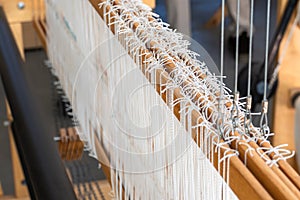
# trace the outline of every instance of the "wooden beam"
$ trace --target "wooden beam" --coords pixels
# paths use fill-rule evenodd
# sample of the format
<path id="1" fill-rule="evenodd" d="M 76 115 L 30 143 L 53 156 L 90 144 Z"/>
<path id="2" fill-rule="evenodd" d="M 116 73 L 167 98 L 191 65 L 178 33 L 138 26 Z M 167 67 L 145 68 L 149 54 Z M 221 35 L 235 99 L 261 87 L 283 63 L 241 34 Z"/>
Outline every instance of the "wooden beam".
<path id="1" fill-rule="evenodd" d="M 0 5 L 1 3 L 3 7 L 7 17 L 8 22 L 11 23 L 19 23 L 32 21 L 32 11 L 33 9 L 32 0 L 21 0 L 23 1 L 15 0 L 0 0 Z M 24 7 L 23 8 L 19 8 L 18 5 L 19 2 L 23 2 L 24 3 Z"/>
<path id="2" fill-rule="evenodd" d="M 4 195 L 1 182 L 0 180 L 0 198 Z"/>
<path id="3" fill-rule="evenodd" d="M 300 34 L 300 29 L 296 27 L 293 34 L 291 41 L 288 47 L 279 72 L 279 79 L 278 88 L 274 100 L 273 130 L 276 134 L 273 138 L 273 143 L 275 146 L 281 144 L 288 144 L 288 150 L 295 150 L 294 129 L 294 109 L 290 105 L 290 98 L 289 91 L 294 88 L 300 88 L 300 77 L 299 79 L 300 71 Z M 282 0 L 278 2 L 279 16 L 281 16 L 287 1 L 288 0 Z M 287 37 L 287 34 L 285 34 L 280 50 L 279 55 L 280 56 L 284 53 L 283 50 Z M 294 169 L 298 169 L 294 158 L 293 158 L 288 160 L 288 161 Z M 287 32 L 289 32 L 291 27 L 291 23 L 287 28 Z"/>
<path id="4" fill-rule="evenodd" d="M 15 197 L 18 198 L 22 198 L 29 197 L 29 195 L 26 184 L 24 185 L 25 178 L 24 176 L 23 169 L 22 169 L 18 153 L 16 149 L 15 141 L 14 141 L 11 128 L 10 125 L 8 128 L 10 144 L 11 148 L 11 154 L 13 173 L 14 185 Z"/>
<path id="5" fill-rule="evenodd" d="M 0 200 L 31 200 L 31 198 L 30 197 L 18 198 L 17 198 L 13 196 L 8 196 L 10 195 L 6 196 L 0 197 Z"/>
<path id="6" fill-rule="evenodd" d="M 36 31 L 38 35 L 43 47 L 46 52 L 47 50 L 46 35 L 45 10 L 44 0 L 34 0 L 33 3 L 33 7 L 35 11 L 33 17 L 33 24 Z"/>
<path id="7" fill-rule="evenodd" d="M 143 0 L 143 2 L 152 8 L 155 8 L 156 3 L 155 0 Z"/>

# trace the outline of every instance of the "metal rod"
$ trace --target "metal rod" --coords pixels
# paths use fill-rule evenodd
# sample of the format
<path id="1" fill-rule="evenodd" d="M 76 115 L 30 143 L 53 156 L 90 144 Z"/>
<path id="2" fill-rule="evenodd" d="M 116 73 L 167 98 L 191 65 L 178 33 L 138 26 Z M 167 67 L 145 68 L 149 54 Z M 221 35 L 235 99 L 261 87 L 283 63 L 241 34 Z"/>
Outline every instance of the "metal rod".
<path id="1" fill-rule="evenodd" d="M 37 99 L 31 93 L 23 72 L 23 63 L 6 18 L 2 7 L 0 5 L 0 71 L 6 95 L 10 105 L 15 124 L 14 129 L 14 135 L 26 179 L 30 193 L 32 199 L 42 199 L 49 200 L 66 199 L 71 200 L 76 198 L 72 185 L 66 173 L 65 168 L 59 156 L 57 147 L 45 123 L 40 116 L 42 116 L 36 105 Z"/>

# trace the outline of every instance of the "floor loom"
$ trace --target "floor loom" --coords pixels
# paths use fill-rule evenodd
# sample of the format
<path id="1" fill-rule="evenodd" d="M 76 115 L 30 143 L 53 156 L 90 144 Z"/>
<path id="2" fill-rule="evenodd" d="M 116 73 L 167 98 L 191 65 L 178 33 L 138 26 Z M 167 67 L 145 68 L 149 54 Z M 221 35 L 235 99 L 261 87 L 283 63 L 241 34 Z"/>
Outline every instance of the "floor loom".
<path id="1" fill-rule="evenodd" d="M 96 27 L 98 24 L 96 17 L 103 20 L 111 31 L 116 37 L 131 57 L 140 68 L 150 83 L 156 78 L 155 88 L 180 122 L 185 121 L 188 132 L 198 145 L 199 147 L 213 163 L 225 180 L 230 180 L 228 184 L 237 197 L 243 199 L 267 199 L 271 198 L 282 199 L 299 199 L 299 176 L 296 172 L 285 160 L 280 154 L 280 150 L 276 150 L 262 137 L 255 137 L 251 139 L 236 128 L 235 132 L 229 124 L 225 129 L 230 129 L 229 135 L 225 136 L 224 141 L 214 134 L 207 134 L 203 137 L 200 133 L 207 133 L 200 128 L 207 129 L 206 125 L 198 125 L 204 122 L 207 123 L 215 123 L 214 129 L 208 130 L 208 132 L 218 132 L 218 112 L 218 106 L 219 98 L 223 93 L 225 100 L 223 109 L 224 115 L 229 115 L 230 108 L 235 105 L 227 94 L 226 96 L 225 86 L 218 92 L 219 84 L 206 88 L 214 93 L 205 94 L 206 91 L 198 91 L 190 95 L 184 89 L 188 87 L 195 82 L 194 78 L 197 78 L 200 82 L 206 79 L 214 79 L 211 84 L 218 83 L 214 77 L 199 66 L 199 62 L 194 62 L 193 55 L 180 50 L 186 47 L 183 45 L 177 49 L 160 49 L 166 47 L 173 48 L 169 44 L 161 47 L 155 37 L 147 40 L 151 35 L 153 30 L 167 29 L 164 24 L 159 22 L 153 14 L 138 1 L 127 2 L 117 1 L 90 1 L 90 2 L 94 9 L 90 10 L 89 5 L 83 5 L 84 9 L 95 13 L 90 16 L 86 13 L 83 15 L 94 21 L 89 21 L 87 27 L 91 27 L 91 31 L 96 33 L 83 33 L 84 37 L 97 37 L 97 34 L 106 34 L 113 38 L 106 31 Z M 96 143 L 95 148 L 97 158 L 102 162 L 102 156 L 110 162 L 114 162 L 109 152 L 109 148 L 103 142 L 101 134 L 97 133 L 83 133 L 82 138 L 95 134 L 95 138 L 91 140 L 87 139 L 89 142 L 93 141 Z M 138 192 L 129 193 L 130 189 L 126 186 L 126 179 L 122 181 L 124 174 L 118 174 L 117 171 L 106 169 L 107 173 L 119 194 L 120 199 L 122 194 L 128 197 Z M 190 111 L 191 119 L 185 119 L 182 115 L 183 104 L 179 103 L 172 108 L 170 104 L 188 96 L 192 101 L 188 103 L 192 108 L 192 104 L 197 105 L 199 110 Z M 189 75 L 174 83 L 170 89 L 168 83 L 170 80 L 179 79 L 179 75 L 175 75 L 177 62 L 186 64 L 195 76 Z M 128 43 L 125 38 L 131 38 L 133 33 L 144 44 L 137 50 Z M 150 70 L 144 63 L 148 63 L 153 58 L 164 62 L 159 63 L 161 68 L 154 67 L 155 75 Z M 71 91 L 78 86 L 71 86 L 72 82 L 67 82 L 63 84 L 69 95 L 72 102 L 80 99 L 72 100 L 77 97 Z M 179 189 L 178 196 L 173 196 L 167 192 L 163 194 L 164 198 L 186 198 L 190 196 Z M 125 24 L 121 26 L 128 26 L 133 32 L 118 33 L 123 30 L 116 28 L 123 19 Z M 73 39 L 77 37 L 75 29 L 72 33 L 75 23 L 69 22 L 70 26 L 67 31 Z M 89 122 L 91 127 L 84 130 L 92 132 L 104 129 L 103 127 L 96 127 L 93 122 Z M 150 33 L 144 33 L 139 27 L 146 28 L 149 26 Z M 211 146 L 208 148 L 217 149 L 216 152 L 207 151 L 203 146 Z M 251 134 L 256 135 L 257 129 L 251 126 Z M 222 164 L 222 156 L 226 160 L 230 167 L 225 167 L 225 162 Z M 54 58 L 53 65 L 59 64 L 58 58 Z M 65 72 L 58 72 L 58 77 L 63 77 Z M 95 55 L 97 61 L 102 61 L 100 56 Z M 176 34 L 169 33 L 165 35 L 176 37 Z M 216 188 L 224 198 L 229 197 L 221 192 Z M 182 40 L 174 37 L 175 43 Z M 98 43 L 101 39 L 93 41 L 93 39 L 89 38 L 93 42 Z M 103 44 L 108 48 L 113 48 L 108 44 Z M 241 113 L 239 117 L 243 122 L 243 117 Z M 145 198 L 151 198 L 148 192 Z M 96 51 L 91 53 L 101 53 L 101 51 Z M 49 39 L 51 43 L 51 34 L 49 34 Z M 122 186 L 117 182 L 121 180 Z M 54 52 L 50 56 L 55 57 Z M 121 57 L 124 52 L 120 51 Z M 135 42 L 133 37 L 131 43 Z M 183 71 L 179 73 L 190 73 Z M 136 55 L 141 54 L 137 59 Z M 134 50 L 139 53 L 134 54 Z M 169 96 L 174 94 L 174 98 Z M 74 109 L 76 114 L 76 104 Z M 232 140 L 227 143 L 226 140 Z M 54 7 L 50 7 L 50 11 Z M 81 80 L 79 84 L 83 84 Z M 190 128 L 195 126 L 198 128 Z M 165 33 L 158 33 L 162 35 Z"/>
<path id="2" fill-rule="evenodd" d="M 289 156 L 290 152 L 271 146 L 264 137 L 256 135 L 260 131 L 251 124 L 249 134 L 244 134 L 245 128 L 243 122 L 244 118 L 242 110 L 239 112 L 240 126 L 232 128 L 232 122 L 231 111 L 234 104 L 224 86 L 217 81 L 217 76 L 210 73 L 205 66 L 199 66 L 200 62 L 195 62 L 192 52 L 182 51 L 180 48 L 186 49 L 187 44 L 183 42 L 179 35 L 167 32 L 166 36 L 174 36 L 176 42 L 181 41 L 182 45 L 179 49 L 160 49 L 165 46 L 172 48 L 172 45 L 159 46 L 155 37 L 148 41 L 145 37 L 151 37 L 151 32 L 145 34 L 139 27 L 151 26 L 147 29 L 160 31 L 168 26 L 160 22 L 150 10 L 137 1 L 128 2 L 114 1 L 97 1 L 91 0 L 90 3 L 81 2 L 83 16 L 78 15 L 85 20 L 90 20 L 83 26 L 91 28 L 82 35 L 96 37 L 100 34 L 108 34 L 111 38 L 119 40 L 125 49 L 118 51 L 122 58 L 124 52 L 131 56 L 150 83 L 155 82 L 154 87 L 173 114 L 168 114 L 170 125 L 176 128 L 176 118 L 186 130 L 182 131 L 193 139 L 199 148 L 192 147 L 197 155 L 205 155 L 206 159 L 212 162 L 216 169 L 224 179 L 239 199 L 299 199 L 300 178 L 296 172 L 286 161 L 285 156 Z M 169 171 L 176 169 L 180 171 L 180 167 L 186 167 L 183 173 L 189 169 L 186 165 L 178 166 L 167 161 L 164 166 L 166 171 L 159 175 L 167 176 L 168 183 L 157 180 L 150 183 L 165 183 L 161 186 L 165 191 L 156 196 L 150 192 L 152 188 L 147 191 L 140 191 L 129 185 L 136 182 L 131 180 L 134 176 L 127 175 L 123 165 L 117 167 L 118 161 L 112 157 L 114 156 L 103 138 L 106 131 L 104 127 L 92 121 L 85 122 L 81 121 L 87 117 L 79 113 L 77 117 L 81 126 L 79 132 L 81 137 L 90 148 L 91 156 L 95 156 L 102 163 L 102 167 L 111 183 L 117 198 L 129 198 L 133 197 L 140 198 L 143 193 L 148 199 L 157 197 L 181 199 L 195 197 L 208 197 L 203 194 L 209 182 L 204 172 L 203 177 L 196 173 L 202 181 L 193 183 L 199 183 L 201 193 L 195 194 L 197 190 L 183 191 L 192 188 L 176 183 L 179 188 L 171 189 L 166 186 L 175 184 Z M 81 99 L 75 95 L 79 80 L 68 80 L 64 71 L 69 69 L 66 62 L 55 56 L 55 41 L 50 41 L 57 38 L 54 27 L 62 22 L 62 28 L 72 40 L 77 40 L 78 32 L 71 30 L 76 23 L 67 20 L 71 19 L 60 11 L 61 7 L 57 6 L 55 1 L 47 1 L 47 11 L 54 12 L 51 14 L 47 13 L 49 19 L 47 32 L 48 38 L 52 47 L 47 49 L 57 74 L 61 79 L 62 84 L 72 103 L 76 114 L 83 110 L 77 107 L 82 103 L 75 102 Z M 209 187 L 214 186 L 208 195 L 216 194 L 209 198 L 235 198 L 231 191 L 218 177 L 209 165 L 203 165 L 198 170 L 207 172 L 214 180 Z M 209 79 L 208 84 L 217 84 L 206 87 L 209 92 L 196 90 L 193 88 L 184 90 L 196 82 L 206 84 L 205 79 Z M 138 50 L 139 56 L 133 53 L 135 48 L 129 45 L 137 38 L 144 44 Z M 150 70 L 151 59 L 163 61 L 153 68 L 155 73 Z M 179 72 L 178 66 L 183 68 L 182 74 L 189 73 L 185 80 L 175 73 Z M 130 28 L 132 32 L 122 32 L 117 27 L 124 19 L 123 29 Z M 96 54 L 93 61 L 103 61 L 101 56 L 96 55 L 101 52 L 97 50 L 91 53 Z M 111 51 L 111 44 L 105 40 L 101 47 L 107 47 L 106 51 Z M 105 23 L 110 31 L 99 29 L 98 24 Z M 225 123 L 219 118 L 221 106 L 221 114 L 227 116 Z M 183 181 L 182 174 L 176 174 L 174 179 Z M 101 39 L 89 39 L 97 44 Z M 83 44 L 89 42 L 89 40 L 75 42 Z M 177 63 L 183 63 L 188 66 L 187 69 Z M 122 62 L 118 62 L 119 57 L 115 62 L 123 67 Z M 188 162 L 193 157 L 187 157 L 184 161 Z M 189 101 L 184 102 L 182 99 L 189 97 Z M 129 169 L 140 170 L 129 165 Z M 220 130 L 229 134 L 223 134 L 219 135 Z M 144 175 L 135 177 L 147 179 Z M 199 165 L 197 161 L 193 161 L 193 165 Z M 129 44 L 126 38 L 132 38 Z M 141 20 L 146 14 L 146 21 Z M 73 19 L 78 23 L 83 21 Z M 220 128 L 220 124 L 227 125 Z M 133 159 L 129 155 L 126 159 Z M 190 145 L 188 138 L 182 137 L 187 140 Z M 155 145 L 154 141 L 150 147 Z M 191 177 L 187 175 L 190 179 L 193 184 Z"/>

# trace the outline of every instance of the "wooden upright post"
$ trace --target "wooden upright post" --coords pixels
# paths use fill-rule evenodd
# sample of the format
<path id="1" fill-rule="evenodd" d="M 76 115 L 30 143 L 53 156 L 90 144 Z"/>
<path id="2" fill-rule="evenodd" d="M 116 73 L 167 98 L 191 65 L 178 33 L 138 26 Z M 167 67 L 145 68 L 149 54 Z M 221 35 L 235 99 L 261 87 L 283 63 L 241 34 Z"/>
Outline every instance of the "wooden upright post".
<path id="1" fill-rule="evenodd" d="M 299 77 L 300 71 L 299 65 L 300 67 L 300 29 L 296 27 L 294 30 L 292 38 L 286 51 L 285 56 L 282 62 L 279 73 L 279 79 L 277 92 L 274 98 L 273 131 L 276 133 L 273 139 L 274 146 L 284 143 L 290 145 L 287 147 L 291 150 L 295 150 L 294 129 L 294 109 L 290 105 L 290 97 L 289 93 L 291 89 L 298 88 L 300 87 L 300 81 Z M 288 27 L 280 48 L 279 57 L 283 54 L 285 44 L 287 40 L 287 36 L 291 28 L 291 23 L 290 23 Z M 278 13 L 279 17 L 281 16 L 285 7 L 287 0 L 278 1 Z M 297 169 L 295 158 L 295 157 L 292 158 L 287 161 L 296 169 Z M 293 16 L 291 22 L 295 18 Z"/>

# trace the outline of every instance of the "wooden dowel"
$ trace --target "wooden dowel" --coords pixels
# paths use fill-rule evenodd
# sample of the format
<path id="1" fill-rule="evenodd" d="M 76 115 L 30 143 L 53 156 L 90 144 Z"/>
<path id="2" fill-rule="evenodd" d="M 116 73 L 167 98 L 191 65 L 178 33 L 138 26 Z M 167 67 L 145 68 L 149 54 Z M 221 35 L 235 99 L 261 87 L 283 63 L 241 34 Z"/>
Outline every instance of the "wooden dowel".
<path id="1" fill-rule="evenodd" d="M 273 199 L 269 193 L 265 189 L 262 185 L 254 176 L 245 166 L 243 162 L 236 156 L 234 156 L 230 158 L 230 169 L 229 174 L 230 178 L 229 185 L 234 192 L 239 198 L 240 199 L 248 200 L 257 199 Z M 225 153 L 225 149 L 221 148 L 221 150 L 220 148 L 221 158 L 223 157 Z M 215 167 L 216 168 L 217 168 L 216 163 L 214 163 Z M 215 156 L 217 156 L 216 153 Z"/>
<path id="2" fill-rule="evenodd" d="M 239 150 L 239 155 L 241 160 L 245 161 L 245 156 L 247 159 L 247 165 L 250 170 L 259 181 L 275 199 L 298 199 L 296 195 L 284 184 L 281 180 L 263 160 L 258 154 L 256 151 L 254 151 L 248 152 L 248 146 L 244 145 L 238 145 L 236 144 L 237 142 L 241 144 L 243 143 L 247 143 L 246 141 L 242 140 L 236 141 L 236 140 L 232 142 L 231 147 L 234 148 L 237 146 Z M 238 133 L 233 134 L 238 136 Z"/>
<path id="3" fill-rule="evenodd" d="M 296 195 L 299 200 L 300 198 L 300 192 L 296 185 L 294 185 L 294 184 L 277 166 L 273 165 L 271 168 L 276 175 L 281 179 L 282 183 L 286 185 L 291 191 L 292 192 Z M 259 149 L 259 145 L 253 141 L 249 141 L 248 144 L 254 149 L 255 149 L 260 152 L 260 155 L 263 155 L 263 150 L 261 150 Z M 273 159 L 268 156 L 269 155 L 264 155 L 264 159 L 270 160 L 271 161 Z M 233 134 L 236 136 L 240 136 L 240 134 L 236 132 Z M 271 145 L 268 143 L 269 144 L 268 147 L 271 148 Z M 243 141 L 244 143 L 247 141 Z M 258 142 L 259 143 L 262 141 Z"/>
<path id="4" fill-rule="evenodd" d="M 294 184 L 277 166 L 273 165 L 271 168 L 275 173 L 289 189 L 296 195 L 299 200 L 300 198 L 300 192 L 296 185 L 294 185 Z M 259 145 L 253 141 L 250 141 L 248 144 L 253 148 L 260 152 L 261 155 L 263 155 L 263 150 L 259 149 Z M 270 156 L 266 155 L 264 157 L 269 160 L 271 160 L 274 158 L 272 157 L 268 157 Z M 268 148 L 271 148 L 271 146 L 268 142 L 269 145 Z M 259 142 L 260 140 L 257 142 L 260 144 Z M 273 156 L 275 155 L 274 153 Z"/>
<path id="5" fill-rule="evenodd" d="M 297 187 L 299 191 L 300 189 L 300 177 L 298 173 L 284 160 L 280 160 L 277 162 L 280 168 L 289 178 Z M 262 145 L 261 146 L 268 148 L 272 148 L 272 146 L 271 144 L 267 142 L 263 142 L 262 140 L 258 140 L 258 143 Z M 275 152 L 271 152 L 269 156 L 273 159 L 274 156 L 276 156 Z"/>

